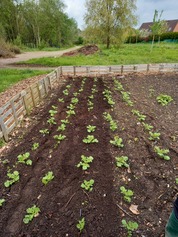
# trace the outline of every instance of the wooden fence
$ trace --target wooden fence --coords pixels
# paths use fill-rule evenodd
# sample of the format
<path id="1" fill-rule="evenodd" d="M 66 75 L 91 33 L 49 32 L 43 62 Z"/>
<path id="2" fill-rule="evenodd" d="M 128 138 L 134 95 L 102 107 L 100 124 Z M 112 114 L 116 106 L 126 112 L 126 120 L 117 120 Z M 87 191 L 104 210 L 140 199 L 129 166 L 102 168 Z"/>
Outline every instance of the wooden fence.
<path id="1" fill-rule="evenodd" d="M 142 64 L 140 65 L 127 65 L 105 66 L 63 66 L 59 67 L 54 71 L 49 74 L 44 78 L 33 84 L 29 87 L 19 93 L 8 101 L 4 106 L 0 107 L 0 138 L 4 138 L 8 142 L 8 136 L 13 129 L 13 128 L 17 126 L 24 116 L 30 112 L 44 97 L 48 95 L 49 91 L 58 85 L 61 81 L 61 76 L 91 76 L 106 75 L 111 74 L 111 75 L 128 73 L 137 72 L 178 72 L 178 64 Z"/>

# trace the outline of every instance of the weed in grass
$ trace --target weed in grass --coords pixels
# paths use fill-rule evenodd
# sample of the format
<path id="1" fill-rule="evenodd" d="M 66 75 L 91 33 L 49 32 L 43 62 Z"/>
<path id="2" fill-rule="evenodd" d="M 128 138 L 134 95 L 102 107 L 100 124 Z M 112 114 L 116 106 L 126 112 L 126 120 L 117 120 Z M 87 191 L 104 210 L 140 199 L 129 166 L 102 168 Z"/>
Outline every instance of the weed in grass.
<path id="1" fill-rule="evenodd" d="M 86 143 L 90 144 L 91 143 L 98 143 L 99 142 L 98 139 L 97 139 L 92 135 L 88 135 L 87 137 L 83 139 L 83 142 Z"/>
<path id="2" fill-rule="evenodd" d="M 34 143 L 32 146 L 32 151 L 34 151 L 39 148 L 39 143 Z"/>
<path id="3" fill-rule="evenodd" d="M 115 136 L 114 139 L 115 140 L 110 140 L 110 143 L 115 146 L 118 147 L 122 148 L 123 147 L 124 147 L 123 143 L 121 142 L 123 142 L 122 138 L 119 138 L 119 136 Z"/>
<path id="4" fill-rule="evenodd" d="M 2 207 L 3 203 L 4 205 L 5 200 L 6 199 L 0 199 L 0 207 Z"/>
<path id="5" fill-rule="evenodd" d="M 160 94 L 160 95 L 156 97 L 158 98 L 156 98 L 158 103 L 159 103 L 163 106 L 169 105 L 168 104 L 172 101 L 173 101 L 172 97 L 168 95 L 164 94 Z"/>
<path id="6" fill-rule="evenodd" d="M 52 180 L 54 179 L 54 176 L 52 171 L 49 171 L 42 179 L 42 183 L 46 185 L 47 184 Z"/>
<path id="7" fill-rule="evenodd" d="M 87 191 L 92 191 L 93 190 L 94 180 L 92 179 L 88 180 L 90 181 L 84 180 L 83 183 L 82 182 L 81 187 Z"/>
<path id="8" fill-rule="evenodd" d="M 131 237 L 132 236 L 132 232 L 138 229 L 138 223 L 136 222 L 128 221 L 128 222 L 124 219 L 123 218 L 122 223 L 123 227 L 126 228 L 128 235 L 128 237 Z"/>
<path id="9" fill-rule="evenodd" d="M 5 143 L 4 139 L 0 139 L 0 147 L 1 149 L 4 145 L 5 147 L 6 141 Z"/>
<path id="10" fill-rule="evenodd" d="M 81 218 L 83 219 L 79 220 L 76 226 L 80 233 L 84 230 L 85 226 L 85 218 Z"/>
<path id="11" fill-rule="evenodd" d="M 127 156 L 121 156 L 119 157 L 115 157 L 116 161 L 116 166 L 119 167 L 124 167 L 128 168 L 129 166 L 128 162 L 127 164 L 128 158 Z"/>
<path id="12" fill-rule="evenodd" d="M 131 201 L 131 199 L 133 195 L 134 194 L 132 190 L 128 189 L 127 189 L 123 186 L 121 186 L 120 189 L 121 192 L 124 196 L 124 200 L 130 203 Z"/>
<path id="13" fill-rule="evenodd" d="M 91 156 L 87 156 L 89 157 L 82 155 L 81 156 L 81 160 L 80 163 L 76 166 L 79 167 L 77 168 L 82 167 L 82 170 L 86 170 L 91 166 L 88 164 L 92 162 L 94 158 Z"/>
<path id="14" fill-rule="evenodd" d="M 87 132 L 91 133 L 95 131 L 96 127 L 97 126 L 89 125 L 87 127 Z"/>
<path id="15" fill-rule="evenodd" d="M 169 153 L 169 149 L 161 149 L 160 147 L 156 146 L 155 145 L 154 150 L 157 154 L 157 155 L 165 160 L 170 160 L 170 158 L 167 154 Z"/>
<path id="16" fill-rule="evenodd" d="M 33 220 L 33 218 L 37 217 L 39 215 L 40 209 L 40 208 L 35 205 L 34 205 L 30 208 L 26 209 L 27 214 L 25 216 L 23 220 L 24 223 L 27 224 Z"/>
<path id="17" fill-rule="evenodd" d="M 32 165 L 32 160 L 27 158 L 31 157 L 30 156 L 30 154 L 31 153 L 27 152 L 26 153 L 18 155 L 17 157 L 18 159 L 18 163 L 20 163 L 28 165 Z"/>
<path id="18" fill-rule="evenodd" d="M 19 172 L 17 171 L 12 172 L 14 173 L 10 173 L 10 170 L 7 174 L 7 175 L 9 178 L 9 180 L 5 181 L 4 184 L 5 187 L 9 187 L 13 184 L 19 181 L 20 177 L 19 176 Z"/>

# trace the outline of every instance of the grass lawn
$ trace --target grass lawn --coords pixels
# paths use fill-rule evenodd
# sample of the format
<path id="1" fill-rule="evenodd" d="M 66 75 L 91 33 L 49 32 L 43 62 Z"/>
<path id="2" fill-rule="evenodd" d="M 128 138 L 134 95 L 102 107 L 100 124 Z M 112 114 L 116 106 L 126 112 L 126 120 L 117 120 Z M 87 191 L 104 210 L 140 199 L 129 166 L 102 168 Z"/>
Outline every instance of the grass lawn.
<path id="1" fill-rule="evenodd" d="M 7 88 L 21 80 L 35 76 L 43 74 L 46 74 L 50 72 L 46 70 L 36 70 L 24 69 L 19 70 L 15 69 L 0 69 L 0 93 L 6 90 Z"/>
<path id="2" fill-rule="evenodd" d="M 115 48 L 107 49 L 102 46 L 100 47 L 101 51 L 93 55 L 86 56 L 82 55 L 75 56 L 71 57 L 60 57 L 56 58 L 52 57 L 48 58 L 42 58 L 29 60 L 23 63 L 27 64 L 31 64 L 51 66 L 59 66 L 66 65 L 64 66 L 75 65 L 104 65 L 137 64 L 160 63 L 174 63 L 178 62 L 178 43 L 161 43 L 160 46 L 156 43 L 154 47 L 152 52 L 150 51 L 151 47 L 151 43 L 141 43 L 137 44 L 125 44 L 120 47 L 122 48 Z"/>

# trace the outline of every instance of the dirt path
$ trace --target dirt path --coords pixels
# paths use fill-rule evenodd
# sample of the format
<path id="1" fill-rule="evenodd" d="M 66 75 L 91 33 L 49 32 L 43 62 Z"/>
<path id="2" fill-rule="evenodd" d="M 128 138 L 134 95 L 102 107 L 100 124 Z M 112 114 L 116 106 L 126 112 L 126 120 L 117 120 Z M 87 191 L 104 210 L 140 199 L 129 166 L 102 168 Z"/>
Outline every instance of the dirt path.
<path id="1" fill-rule="evenodd" d="M 50 52 L 48 51 L 43 51 L 27 52 L 20 54 L 16 55 L 16 57 L 14 58 L 0 58 L 0 69 L 3 68 L 22 68 L 22 67 L 14 65 L 11 64 L 17 63 L 21 61 L 26 61 L 30 59 L 36 58 L 49 57 L 58 57 L 65 53 L 72 51 L 70 50 L 75 50 L 79 48 L 80 48 L 80 46 L 76 46 L 65 50 L 55 51 Z M 35 68 L 40 69 L 39 67 L 33 67 L 34 70 Z M 28 68 L 32 67 L 27 65 L 26 68 Z M 24 66 L 23 68 L 25 68 Z"/>

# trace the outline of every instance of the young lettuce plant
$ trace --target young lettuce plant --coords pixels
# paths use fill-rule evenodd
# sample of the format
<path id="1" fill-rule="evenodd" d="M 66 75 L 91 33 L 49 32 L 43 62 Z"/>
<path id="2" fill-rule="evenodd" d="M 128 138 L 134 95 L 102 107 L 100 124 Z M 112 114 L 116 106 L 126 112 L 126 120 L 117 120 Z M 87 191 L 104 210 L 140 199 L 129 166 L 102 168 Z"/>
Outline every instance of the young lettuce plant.
<path id="1" fill-rule="evenodd" d="M 160 94 L 160 95 L 156 97 L 158 98 L 156 98 L 158 103 L 159 103 L 163 106 L 169 105 L 168 104 L 172 101 L 173 101 L 172 97 L 168 95 L 164 94 Z"/>
<path id="2" fill-rule="evenodd" d="M 9 178 L 9 180 L 5 181 L 4 184 L 5 187 L 9 187 L 13 184 L 19 181 L 20 177 L 19 176 L 19 172 L 18 171 L 14 171 L 13 173 L 8 172 L 7 175 Z"/>
<path id="3" fill-rule="evenodd" d="M 77 165 L 78 169 L 80 167 L 82 167 L 82 170 L 86 170 L 91 166 L 88 164 L 92 163 L 92 162 L 94 158 L 91 156 L 87 156 L 89 157 L 82 155 L 81 156 L 81 160 L 79 164 Z"/>
<path id="4" fill-rule="evenodd" d="M 128 189 L 127 189 L 123 186 L 121 186 L 120 189 L 121 192 L 124 196 L 124 200 L 130 203 L 131 202 L 131 198 L 133 195 L 134 194 L 132 190 Z"/>
<path id="5" fill-rule="evenodd" d="M 64 99 L 62 98 L 58 98 L 58 100 L 60 103 L 64 103 Z"/>
<path id="6" fill-rule="evenodd" d="M 50 181 L 54 179 L 54 176 L 52 171 L 49 171 L 42 179 L 42 183 L 45 185 L 49 183 Z"/>
<path id="7" fill-rule="evenodd" d="M 39 131 L 39 132 L 45 136 L 45 135 L 49 134 L 49 130 L 47 129 L 43 129 Z"/>
<path id="8" fill-rule="evenodd" d="M 83 183 L 82 182 L 81 187 L 87 191 L 92 191 L 93 190 L 94 180 L 92 179 L 88 180 L 90 181 L 84 180 Z"/>
<path id="9" fill-rule="evenodd" d="M 124 144 L 121 142 L 123 142 L 122 138 L 119 138 L 119 136 L 116 136 L 115 135 L 114 140 L 110 140 L 110 143 L 115 146 L 118 147 L 122 148 L 123 146 L 124 148 Z"/>
<path id="10" fill-rule="evenodd" d="M 34 151 L 38 149 L 39 147 L 39 143 L 34 143 L 32 146 L 32 151 Z"/>
<path id="11" fill-rule="evenodd" d="M 28 165 L 32 165 L 32 160 L 27 158 L 31 157 L 30 156 L 30 154 L 31 153 L 27 152 L 26 153 L 18 155 L 17 157 L 18 159 L 18 163 L 20 163 Z"/>
<path id="12" fill-rule="evenodd" d="M 87 127 L 87 132 L 91 133 L 95 131 L 96 127 L 97 126 L 89 125 Z"/>
<path id="13" fill-rule="evenodd" d="M 113 120 L 111 120 L 110 123 L 110 129 L 113 131 L 117 130 L 118 126 L 117 128 L 117 123 Z"/>
<path id="14" fill-rule="evenodd" d="M 142 122 L 143 125 L 145 130 L 147 131 L 151 131 L 153 128 L 153 126 L 149 124 Z"/>
<path id="15" fill-rule="evenodd" d="M 151 132 L 150 130 L 149 135 L 150 135 L 149 140 L 153 141 L 161 139 L 160 138 L 160 133 L 155 132 Z"/>
<path id="16" fill-rule="evenodd" d="M 59 127 L 58 125 L 57 131 L 65 131 L 66 127 L 66 125 L 62 123 Z"/>
<path id="17" fill-rule="evenodd" d="M 27 209 L 26 211 L 27 213 L 24 218 L 23 221 L 26 225 L 27 224 L 33 220 L 33 218 L 37 217 L 39 215 L 40 209 L 40 208 L 35 205 L 31 206 L 33 207 Z"/>
<path id="18" fill-rule="evenodd" d="M 0 199 L 0 207 L 2 207 L 5 201 L 5 199 Z"/>
<path id="19" fill-rule="evenodd" d="M 83 218 L 80 220 L 79 221 L 76 226 L 80 233 L 82 233 L 83 229 L 84 231 L 85 225 L 85 218 Z"/>
<path id="20" fill-rule="evenodd" d="M 54 117 L 50 117 L 47 121 L 47 123 L 49 123 L 51 125 L 56 125 L 57 124 Z"/>
<path id="21" fill-rule="evenodd" d="M 87 137 L 83 139 L 83 142 L 86 143 L 90 144 L 91 143 L 98 143 L 99 142 L 98 139 L 97 139 L 92 135 L 88 135 Z"/>
<path id="22" fill-rule="evenodd" d="M 116 161 L 116 166 L 119 167 L 124 167 L 128 168 L 129 166 L 128 162 L 127 164 L 128 158 L 127 156 L 121 156 L 119 157 L 115 157 Z"/>
<path id="23" fill-rule="evenodd" d="M 64 91 L 63 89 L 63 94 L 67 96 L 68 94 L 69 96 L 69 93 L 67 89 L 65 89 Z"/>
<path id="24" fill-rule="evenodd" d="M 128 221 L 128 222 L 124 219 L 123 218 L 122 223 L 123 227 L 126 228 L 126 229 L 128 233 L 128 237 L 131 237 L 132 236 L 132 232 L 138 229 L 138 223 L 136 222 Z"/>
<path id="25" fill-rule="evenodd" d="M 156 146 L 155 145 L 154 150 L 157 154 L 157 155 L 165 160 L 170 160 L 171 159 L 167 154 L 169 153 L 169 149 L 161 149 L 160 147 Z"/>
<path id="26" fill-rule="evenodd" d="M 57 135 L 52 136 L 54 137 L 54 138 L 57 142 L 57 144 L 61 144 L 59 143 L 66 138 L 66 136 L 61 134 Z"/>

